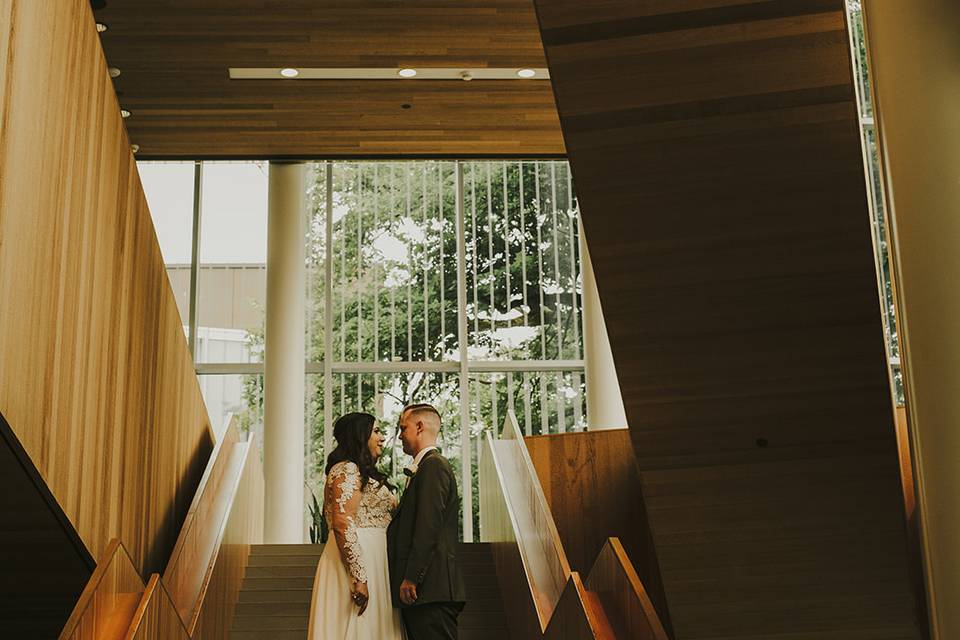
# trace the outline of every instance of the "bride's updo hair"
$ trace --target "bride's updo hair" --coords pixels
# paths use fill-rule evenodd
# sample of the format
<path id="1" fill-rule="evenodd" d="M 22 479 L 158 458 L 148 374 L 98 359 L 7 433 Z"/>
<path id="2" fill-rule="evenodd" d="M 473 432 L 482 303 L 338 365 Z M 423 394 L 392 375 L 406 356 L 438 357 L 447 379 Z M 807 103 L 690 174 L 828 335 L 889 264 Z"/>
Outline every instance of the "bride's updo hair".
<path id="1" fill-rule="evenodd" d="M 337 419 L 334 425 L 334 435 L 337 445 L 327 458 L 325 474 L 329 474 L 333 466 L 340 462 L 348 461 L 353 462 L 358 466 L 362 480 L 361 487 L 365 487 L 369 480 L 373 479 L 379 483 L 393 489 L 387 480 L 387 476 L 376 467 L 376 463 L 369 449 L 368 442 L 372 434 L 376 418 L 369 413 L 353 412 L 344 415 Z"/>

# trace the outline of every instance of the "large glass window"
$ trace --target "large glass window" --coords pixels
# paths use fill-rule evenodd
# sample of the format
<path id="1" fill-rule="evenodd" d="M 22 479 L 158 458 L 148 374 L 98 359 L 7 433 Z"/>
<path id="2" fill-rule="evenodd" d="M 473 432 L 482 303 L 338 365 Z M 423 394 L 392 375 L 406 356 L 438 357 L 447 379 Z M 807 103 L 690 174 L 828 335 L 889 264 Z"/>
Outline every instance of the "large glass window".
<path id="1" fill-rule="evenodd" d="M 577 204 L 566 161 L 484 161 L 421 160 L 415 161 L 327 161 L 307 164 L 306 289 L 306 505 L 321 493 L 325 457 L 332 445 L 332 422 L 345 411 L 367 411 L 379 417 L 392 436 L 381 466 L 402 486 L 403 459 L 393 429 L 402 407 L 411 402 L 433 402 L 445 417 L 441 445 L 456 469 L 464 499 L 463 533 L 468 539 L 478 520 L 477 455 L 484 431 L 498 431 L 511 409 L 528 435 L 584 429 L 584 389 Z M 218 426 L 228 412 L 240 413 L 245 428 L 261 429 L 267 207 L 268 163 L 202 163 L 201 244 L 199 259 L 198 326 L 195 359 L 211 418 Z M 184 258 L 188 282 L 191 255 Z"/>
<path id="2" fill-rule="evenodd" d="M 238 363 L 261 362 L 266 300 L 266 251 L 268 162 L 232 162 L 228 163 L 203 163 L 198 295 L 198 326 L 195 358 L 200 363 Z"/>
<path id="3" fill-rule="evenodd" d="M 138 169 L 144 189 L 170 282 L 186 332 L 189 321 L 190 301 L 190 274 L 193 236 L 192 225 L 194 209 L 193 201 L 195 162 L 152 162 L 138 164 Z"/>
<path id="4" fill-rule="evenodd" d="M 880 281 L 884 324 L 894 397 L 897 404 L 902 407 L 905 401 L 898 340 L 894 285 L 891 271 L 890 252 L 883 173 L 875 122 L 861 0 L 847 0 L 847 7 L 858 102 L 859 119 L 865 160 L 867 165 L 868 197 L 873 224 L 877 264 Z"/>

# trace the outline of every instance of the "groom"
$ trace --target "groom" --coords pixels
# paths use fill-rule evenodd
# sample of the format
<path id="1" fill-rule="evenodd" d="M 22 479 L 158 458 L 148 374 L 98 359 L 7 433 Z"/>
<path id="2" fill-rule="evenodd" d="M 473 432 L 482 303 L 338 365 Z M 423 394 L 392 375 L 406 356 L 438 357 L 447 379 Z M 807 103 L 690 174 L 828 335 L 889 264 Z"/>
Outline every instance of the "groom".
<path id="1" fill-rule="evenodd" d="M 440 453 L 436 444 L 442 421 L 437 410 L 429 404 L 412 404 L 403 409 L 399 422 L 399 435 L 405 453 L 414 457 L 413 464 L 404 470 L 409 480 L 398 509 L 387 530 L 388 558 L 394 606 L 399 606 L 409 640 L 457 640 L 457 617 L 466 600 L 463 576 L 457 556 L 458 536 L 459 496 L 455 477 L 450 464 Z"/>

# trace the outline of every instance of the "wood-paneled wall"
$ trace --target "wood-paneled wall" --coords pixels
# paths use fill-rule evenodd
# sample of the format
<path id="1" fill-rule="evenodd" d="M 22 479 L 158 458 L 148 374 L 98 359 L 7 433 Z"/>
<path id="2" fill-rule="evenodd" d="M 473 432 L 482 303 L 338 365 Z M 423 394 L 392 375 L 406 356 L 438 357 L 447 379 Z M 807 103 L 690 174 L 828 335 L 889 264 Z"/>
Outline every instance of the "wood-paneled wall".
<path id="1" fill-rule="evenodd" d="M 551 511 L 571 568 L 585 575 L 590 571 L 610 537 L 618 537 L 639 574 L 645 589 L 655 604 L 661 620 L 669 630 L 669 615 L 640 485 L 640 477 L 627 428 L 610 430 L 528 437 L 525 441 Z"/>
<path id="2" fill-rule="evenodd" d="M 678 638 L 788 638 L 792 639 L 920 638 L 910 583 L 894 427 L 842 0 L 747 1 L 739 0 L 612 1 L 535 0 L 542 36 L 620 382 L 674 629 Z"/>
<path id="3" fill-rule="evenodd" d="M 163 569 L 212 447 L 210 427 L 155 234 L 134 163 L 87 0 L 0 0 L 0 311 L 0 409 L 93 557 L 100 557 L 112 537 L 124 540 L 141 575 Z"/>

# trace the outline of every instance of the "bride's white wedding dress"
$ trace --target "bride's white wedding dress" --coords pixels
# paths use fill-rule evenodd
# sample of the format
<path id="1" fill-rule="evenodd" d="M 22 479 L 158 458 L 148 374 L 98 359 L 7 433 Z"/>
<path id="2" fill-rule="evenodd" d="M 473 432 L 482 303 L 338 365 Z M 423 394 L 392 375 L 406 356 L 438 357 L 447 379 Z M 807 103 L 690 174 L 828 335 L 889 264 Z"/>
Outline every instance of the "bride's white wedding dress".
<path id="1" fill-rule="evenodd" d="M 309 640 L 403 640 L 405 636 L 399 611 L 394 609 L 391 598 L 387 554 L 386 529 L 397 506 L 397 499 L 387 487 L 371 479 L 363 489 L 358 465 L 346 460 L 333 466 L 328 475 L 324 492 L 324 516 L 332 534 L 321 555 L 314 582 L 308 634 Z M 367 582 L 370 602 L 362 616 L 358 616 L 359 609 L 352 600 L 350 590 L 354 580 Z"/>

